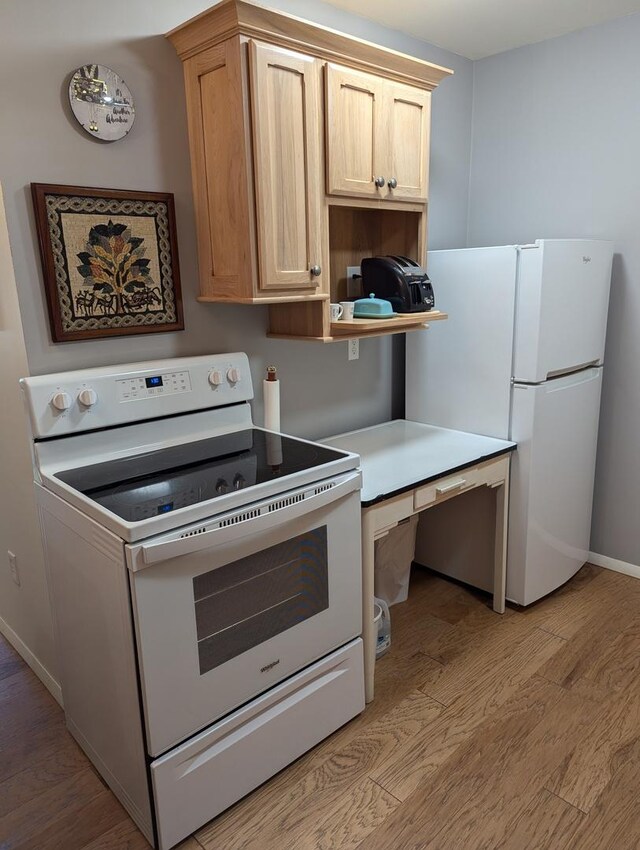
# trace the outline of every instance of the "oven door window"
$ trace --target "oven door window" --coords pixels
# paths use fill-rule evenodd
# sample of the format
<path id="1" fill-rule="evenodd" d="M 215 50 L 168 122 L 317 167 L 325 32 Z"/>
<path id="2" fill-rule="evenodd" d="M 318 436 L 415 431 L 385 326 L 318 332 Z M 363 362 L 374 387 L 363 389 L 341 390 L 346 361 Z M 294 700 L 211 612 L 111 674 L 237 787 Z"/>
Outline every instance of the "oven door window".
<path id="1" fill-rule="evenodd" d="M 200 675 L 205 674 L 222 664 L 328 608 L 328 579 L 327 526 L 322 526 L 264 550 L 195 577 L 193 583 Z"/>

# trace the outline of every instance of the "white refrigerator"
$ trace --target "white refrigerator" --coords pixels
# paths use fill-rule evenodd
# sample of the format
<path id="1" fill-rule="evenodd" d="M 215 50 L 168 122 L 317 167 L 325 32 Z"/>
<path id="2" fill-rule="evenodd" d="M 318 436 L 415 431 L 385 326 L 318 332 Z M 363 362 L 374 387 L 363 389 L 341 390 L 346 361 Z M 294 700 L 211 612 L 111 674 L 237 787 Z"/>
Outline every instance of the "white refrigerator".
<path id="1" fill-rule="evenodd" d="M 448 312 L 449 320 L 431 325 L 428 331 L 407 335 L 406 419 L 513 440 L 519 445 L 512 462 L 508 548 L 507 599 L 526 606 L 564 584 L 588 558 L 601 387 L 613 249 L 613 243 L 587 240 L 540 240 L 531 245 L 437 251 L 428 253 L 428 271 L 435 289 L 438 309 Z"/>

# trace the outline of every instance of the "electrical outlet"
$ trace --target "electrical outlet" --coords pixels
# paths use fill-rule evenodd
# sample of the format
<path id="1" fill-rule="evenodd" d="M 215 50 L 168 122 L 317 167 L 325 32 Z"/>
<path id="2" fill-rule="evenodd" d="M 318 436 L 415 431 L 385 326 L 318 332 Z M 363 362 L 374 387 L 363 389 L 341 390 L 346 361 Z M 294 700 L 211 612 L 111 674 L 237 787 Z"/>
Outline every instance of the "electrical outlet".
<path id="1" fill-rule="evenodd" d="M 359 339 L 355 338 L 356 339 L 348 339 L 348 361 L 359 359 Z"/>
<path id="2" fill-rule="evenodd" d="M 18 570 L 17 561 L 16 557 L 14 553 L 8 550 L 7 554 L 10 573 L 13 580 L 16 585 L 20 587 L 20 579 Z"/>
<path id="3" fill-rule="evenodd" d="M 346 269 L 347 291 L 347 298 L 358 298 L 362 296 L 362 290 L 361 271 L 360 266 L 347 266 Z"/>

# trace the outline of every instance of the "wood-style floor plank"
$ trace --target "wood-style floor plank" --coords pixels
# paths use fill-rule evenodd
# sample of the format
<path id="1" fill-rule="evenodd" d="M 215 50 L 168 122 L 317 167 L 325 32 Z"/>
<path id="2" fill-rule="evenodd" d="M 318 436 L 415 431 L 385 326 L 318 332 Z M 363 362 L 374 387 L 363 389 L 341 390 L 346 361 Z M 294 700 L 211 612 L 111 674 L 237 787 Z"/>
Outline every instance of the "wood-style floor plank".
<path id="1" fill-rule="evenodd" d="M 508 734 L 504 734 L 499 723 L 489 731 L 489 748 L 485 739 L 479 748 L 478 739 L 487 735 L 482 729 L 458 756 L 461 765 L 475 758 L 477 774 L 485 777 L 485 782 L 475 795 L 467 800 L 452 819 L 444 822 L 437 816 L 443 828 L 436 832 L 436 837 L 425 845 L 426 850 L 437 850 L 440 846 L 463 847 L 475 850 L 493 850 L 511 830 L 513 823 L 526 809 L 528 799 L 540 790 L 566 754 L 584 735 L 588 728 L 591 715 L 591 705 L 580 696 L 563 690 L 556 701 L 550 700 L 541 718 L 531 726 L 527 734 L 514 745 Z M 436 774 L 435 781 L 440 783 L 440 774 Z"/>
<path id="2" fill-rule="evenodd" d="M 149 850 L 150 846 L 142 834 L 129 818 L 118 823 L 93 840 L 83 846 L 81 850 Z M 189 848 L 189 850 L 196 850 L 195 848 Z M 197 850 L 201 850 L 198 845 Z"/>
<path id="3" fill-rule="evenodd" d="M 521 616 L 548 631 L 566 639 L 571 638 L 583 628 L 595 625 L 602 620 L 603 612 L 607 611 L 611 618 L 627 618 L 629 614 L 628 606 L 630 593 L 636 602 L 635 588 L 629 589 L 627 577 L 607 570 L 599 570 L 588 565 L 582 569 L 591 571 L 591 575 L 580 580 L 580 586 L 576 589 L 570 584 L 561 589 L 557 595 L 553 594 L 521 612 Z"/>
<path id="4" fill-rule="evenodd" d="M 588 565 L 562 589 L 525 610 L 510 607 L 502 618 L 491 611 L 489 597 L 423 570 L 414 571 L 408 602 L 392 607 L 392 649 L 376 665 L 376 698 L 367 710 L 179 846 L 178 850 L 609 850 L 640 849 L 640 806 L 636 803 L 640 777 L 640 581 Z M 12 850 L 148 850 L 149 845 L 90 766 L 66 730 L 59 706 L 17 655 L 0 638 L 0 849 Z"/>
<path id="5" fill-rule="evenodd" d="M 77 773 L 55 785 L 33 799 L 13 810 L 0 819 L 0 846 L 5 850 L 26 846 L 29 840 L 47 830 L 53 821 L 57 820 L 65 813 L 72 810 L 76 813 L 85 805 L 104 792 L 104 785 L 91 768 L 87 765 Z"/>
<path id="6" fill-rule="evenodd" d="M 49 722 L 52 716 L 57 716 L 56 711 L 59 707 L 54 698 L 28 667 L 25 665 L 16 672 L 0 681 L 0 715 L 2 719 L 0 726 L 0 752 L 16 739 L 26 737 L 30 729 L 40 724 Z M 24 712 L 24 704 L 29 704 L 29 713 Z"/>
<path id="7" fill-rule="evenodd" d="M 283 842 L 279 845 L 282 849 L 289 848 L 297 850 L 355 850 L 401 803 L 393 797 L 372 780 L 367 777 L 353 787 L 349 791 L 340 797 L 336 803 L 315 826 L 302 833 L 298 839 L 286 835 Z"/>
<path id="8" fill-rule="evenodd" d="M 82 850 L 85 846 L 101 836 L 115 825 L 129 820 L 127 813 L 111 792 L 103 786 L 102 791 L 87 801 L 82 795 L 69 803 L 63 813 L 51 823 L 31 835 L 25 840 L 15 845 L 15 850 Z"/>
<path id="9" fill-rule="evenodd" d="M 52 711 L 50 716 L 43 722 L 33 724 L 27 731 L 12 737 L 8 736 L 0 745 L 0 784 L 14 775 L 31 767 L 37 767 L 44 752 L 51 747 L 56 748 L 68 735 L 64 723 L 64 717 L 61 709 L 57 705 Z M 30 714 L 30 699 L 24 699 L 22 703 L 26 713 Z M 4 715 L 0 707 L 0 719 Z"/>
<path id="10" fill-rule="evenodd" d="M 403 801 L 417 788 L 425 786 L 444 762 L 474 735 L 484 721 L 494 716 L 518 692 L 561 642 L 558 637 L 533 628 L 511 652 L 510 645 L 502 646 L 500 654 L 489 655 L 486 666 L 482 669 L 477 668 L 474 655 L 469 671 L 478 677 L 475 681 L 470 674 L 466 681 L 466 686 L 428 730 L 398 750 L 371 775 L 385 789 Z M 454 682 L 462 682 L 458 668 L 454 675 Z M 431 695 L 432 685 L 429 681 L 424 688 Z"/>
<path id="11" fill-rule="evenodd" d="M 61 734 L 58 730 L 53 741 L 47 746 L 40 749 L 37 759 L 31 760 L 23 770 L 13 774 L 0 785 L 0 818 L 8 814 L 64 780 L 87 768 L 87 758 L 69 734 Z"/>
<path id="12" fill-rule="evenodd" d="M 26 666 L 25 663 L 9 643 L 0 639 L 0 680 L 12 675 L 19 670 Z"/>
<path id="13" fill-rule="evenodd" d="M 589 814 L 563 850 L 637 850 L 640 845 L 640 807 L 638 803 L 638 787 L 640 787 L 640 740 L 636 740 L 623 756 L 623 763 Z"/>
<path id="14" fill-rule="evenodd" d="M 626 758 L 629 746 L 640 740 L 640 692 L 636 691 L 630 694 L 617 692 L 603 702 L 595 712 L 584 737 L 567 756 L 546 785 L 549 790 L 567 802 L 585 812 L 589 812 Z"/>
<path id="15" fill-rule="evenodd" d="M 594 657 L 598 657 L 607 650 L 611 643 L 618 636 L 618 629 L 613 626 L 609 627 L 604 626 L 600 631 L 594 631 L 590 626 L 582 629 L 574 636 L 565 642 L 564 647 L 560 648 L 539 671 L 540 676 L 567 689 L 571 688 L 583 678 L 592 665 Z"/>
<path id="16" fill-rule="evenodd" d="M 511 826 L 503 838 L 497 842 L 492 850 L 553 850 L 563 850 L 576 833 L 585 819 L 586 815 L 548 791 L 544 789 L 535 794 L 517 818 L 512 819 Z"/>
<path id="17" fill-rule="evenodd" d="M 390 756 L 404 743 L 432 724 L 442 710 L 442 706 L 421 692 L 417 690 L 379 720 L 367 727 L 343 748 L 331 755 L 313 770 L 307 773 L 294 784 L 289 783 L 286 771 L 280 774 L 280 782 L 267 784 L 255 795 L 238 804 L 228 813 L 197 833 L 197 838 L 206 848 L 223 847 L 228 850 L 258 850 L 271 842 L 276 846 L 283 848 L 303 837 L 309 829 L 309 814 L 315 820 L 325 816 L 348 790 Z"/>
<path id="18" fill-rule="evenodd" d="M 596 653 L 592 651 L 588 652 L 589 663 L 585 665 L 584 679 L 607 691 L 626 690 L 633 687 L 640 677 L 640 612 L 640 601 L 634 607 L 634 615 L 630 625 L 621 630 L 602 651 Z M 619 626 L 621 622 L 620 618 L 616 616 L 615 623 Z"/>
<path id="19" fill-rule="evenodd" d="M 367 839 L 366 850 L 425 848 L 447 824 L 454 826 L 462 809 L 471 802 L 478 800 L 511 763 L 511 759 L 521 750 L 531 732 L 549 710 L 560 700 L 563 693 L 560 688 L 540 678 L 531 678 L 501 707 L 501 711 L 487 718 L 476 736 L 469 736 L 433 769 L 428 781 L 417 785 L 379 829 Z M 442 842 L 441 847 L 467 847 L 464 843 L 456 845 Z"/>

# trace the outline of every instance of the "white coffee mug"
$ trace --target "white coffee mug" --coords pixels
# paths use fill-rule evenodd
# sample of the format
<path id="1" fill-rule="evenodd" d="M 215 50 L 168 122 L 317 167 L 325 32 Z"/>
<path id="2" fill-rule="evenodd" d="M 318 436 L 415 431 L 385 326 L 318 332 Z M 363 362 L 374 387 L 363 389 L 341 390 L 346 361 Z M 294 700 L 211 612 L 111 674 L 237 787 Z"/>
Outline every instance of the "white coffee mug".
<path id="1" fill-rule="evenodd" d="M 331 321 L 338 321 L 342 317 L 343 311 L 343 307 L 338 303 L 330 303 L 330 311 Z"/>
<path id="2" fill-rule="evenodd" d="M 351 321 L 354 319 L 354 315 L 355 303 L 352 301 L 348 301 L 344 302 L 339 302 L 342 309 L 342 321 Z"/>

